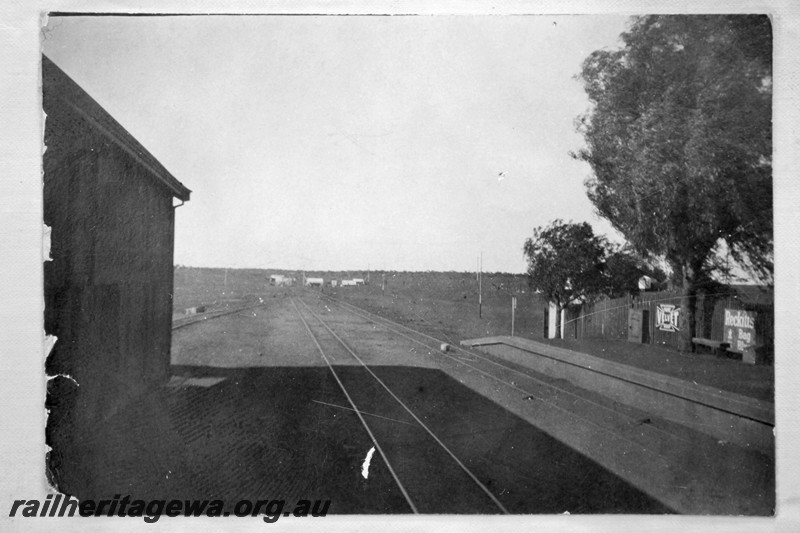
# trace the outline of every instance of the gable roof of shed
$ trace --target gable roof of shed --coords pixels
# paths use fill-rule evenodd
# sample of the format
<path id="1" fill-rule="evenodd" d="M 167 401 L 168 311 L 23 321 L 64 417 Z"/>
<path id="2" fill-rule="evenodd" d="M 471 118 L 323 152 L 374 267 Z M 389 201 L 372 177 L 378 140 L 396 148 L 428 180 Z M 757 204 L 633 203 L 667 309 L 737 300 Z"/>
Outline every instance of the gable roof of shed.
<path id="1" fill-rule="evenodd" d="M 152 154 L 75 82 L 46 56 L 42 54 L 42 72 L 43 94 L 45 108 L 55 103 L 62 103 L 80 115 L 100 131 L 113 142 L 151 172 L 154 177 L 172 192 L 174 196 L 183 201 L 189 201 L 191 191 L 173 176 Z"/>

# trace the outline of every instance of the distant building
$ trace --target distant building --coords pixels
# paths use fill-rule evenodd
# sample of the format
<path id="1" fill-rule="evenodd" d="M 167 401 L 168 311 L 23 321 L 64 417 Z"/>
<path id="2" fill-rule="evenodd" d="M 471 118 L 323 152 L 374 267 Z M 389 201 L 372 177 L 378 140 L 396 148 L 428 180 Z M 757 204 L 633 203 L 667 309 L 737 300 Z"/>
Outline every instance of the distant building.
<path id="1" fill-rule="evenodd" d="M 42 58 L 43 106 L 45 114 L 43 169 L 44 221 L 51 229 L 51 258 L 44 266 L 45 332 L 58 338 L 46 362 L 47 373 L 69 375 L 74 381 L 69 403 L 63 395 L 58 406 L 77 421 L 95 424 L 169 379 L 172 314 L 175 199 L 182 203 L 189 200 L 191 193 L 106 111 L 47 57 Z"/>
<path id="2" fill-rule="evenodd" d="M 325 279 L 321 278 L 308 277 L 305 281 L 306 286 L 317 286 L 322 287 L 324 284 L 324 280 Z"/>
<path id="3" fill-rule="evenodd" d="M 295 279 L 292 277 L 287 276 L 278 274 L 274 274 L 270 276 L 270 282 L 269 282 L 271 286 L 293 286 Z"/>

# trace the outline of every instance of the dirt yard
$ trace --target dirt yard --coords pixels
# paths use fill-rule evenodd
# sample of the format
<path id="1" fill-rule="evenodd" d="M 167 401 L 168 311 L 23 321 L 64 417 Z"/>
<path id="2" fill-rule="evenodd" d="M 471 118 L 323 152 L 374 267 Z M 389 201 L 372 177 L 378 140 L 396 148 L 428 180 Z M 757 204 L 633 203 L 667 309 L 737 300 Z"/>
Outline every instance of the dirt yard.
<path id="1" fill-rule="evenodd" d="M 525 275 L 497 274 L 487 273 L 483 274 L 481 317 L 478 316 L 478 284 L 474 273 L 440 272 L 390 272 L 385 274 L 385 285 L 381 273 L 371 272 L 369 285 L 354 287 L 322 288 L 323 293 L 339 298 L 390 319 L 455 344 L 464 339 L 511 334 L 511 296 L 517 296 L 515 335 L 534 340 L 543 340 L 544 300 L 529 291 Z M 598 339 L 567 340 L 546 341 L 560 346 L 637 367 L 771 402 L 774 401 L 774 367 L 746 365 L 737 360 L 719 359 L 707 354 L 682 354 L 669 348 L 618 341 Z M 218 269 L 180 268 L 175 271 L 175 316 L 180 316 L 187 307 L 206 305 L 210 310 L 256 302 L 258 298 L 274 298 L 286 293 L 288 289 L 268 286 L 268 275 L 274 271 L 246 269 Z M 329 280 L 357 276 L 368 278 L 366 273 L 310 272 L 309 276 L 319 276 Z"/>

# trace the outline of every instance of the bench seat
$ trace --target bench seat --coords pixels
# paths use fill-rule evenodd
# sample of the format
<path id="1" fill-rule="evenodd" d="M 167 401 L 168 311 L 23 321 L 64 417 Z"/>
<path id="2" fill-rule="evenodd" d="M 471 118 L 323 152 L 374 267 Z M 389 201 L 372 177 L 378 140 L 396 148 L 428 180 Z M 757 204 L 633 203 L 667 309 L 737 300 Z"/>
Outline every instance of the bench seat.
<path id="1" fill-rule="evenodd" d="M 705 346 L 712 349 L 716 355 L 721 356 L 725 355 L 730 345 L 729 343 L 722 341 L 717 341 L 709 339 L 703 338 L 693 337 L 691 342 L 695 345 L 700 345 Z"/>

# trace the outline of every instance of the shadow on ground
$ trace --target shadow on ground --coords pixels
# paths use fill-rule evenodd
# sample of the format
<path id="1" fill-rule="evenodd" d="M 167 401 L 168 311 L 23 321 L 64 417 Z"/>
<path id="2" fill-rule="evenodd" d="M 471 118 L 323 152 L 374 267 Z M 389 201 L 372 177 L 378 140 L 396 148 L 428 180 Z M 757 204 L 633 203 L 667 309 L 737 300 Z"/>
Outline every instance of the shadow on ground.
<path id="1" fill-rule="evenodd" d="M 47 441 L 53 448 L 48 464 L 52 479 L 62 492 L 84 499 L 111 499 L 116 493 L 138 499 L 221 499 L 229 509 L 240 499 L 331 500 L 330 513 L 406 513 L 411 511 L 383 461 L 375 454 L 366 479 L 361 469 L 372 442 L 326 367 L 221 368 L 174 366 L 171 385 L 138 398 L 113 416 L 84 431 L 74 422 L 79 393 L 60 377 L 50 381 Z M 602 467 L 436 369 L 387 366 L 374 370 L 513 513 L 668 513 L 672 511 Z M 362 367 L 340 366 L 335 368 L 366 418 L 421 512 L 456 513 L 498 512 L 489 501 L 477 503 L 476 490 L 456 465 L 448 463 L 423 430 L 386 394 L 375 388 Z"/>

